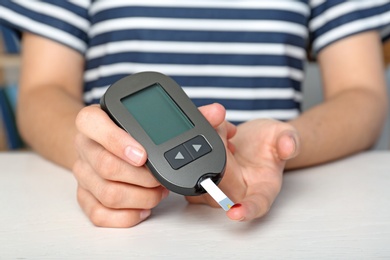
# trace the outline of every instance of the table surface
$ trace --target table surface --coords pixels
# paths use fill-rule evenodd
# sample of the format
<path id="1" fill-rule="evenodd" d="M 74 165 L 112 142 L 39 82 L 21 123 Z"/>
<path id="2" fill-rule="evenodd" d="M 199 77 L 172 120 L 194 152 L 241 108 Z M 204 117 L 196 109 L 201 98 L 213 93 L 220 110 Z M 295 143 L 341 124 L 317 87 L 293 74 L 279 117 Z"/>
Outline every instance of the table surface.
<path id="1" fill-rule="evenodd" d="M 227 219 L 223 210 L 201 205 L 188 205 L 182 197 L 172 194 L 155 209 L 150 219 L 135 227 L 128 229 L 97 228 L 92 225 L 79 208 L 76 199 L 76 183 L 71 173 L 48 162 L 33 153 L 0 153 L 0 259 L 56 259 L 61 258 L 100 259 L 200 259 L 204 258 L 269 259 L 390 259 L 390 152 L 366 152 L 329 164 L 286 173 L 282 191 L 268 215 L 261 219 L 248 223 L 234 222 Z"/>

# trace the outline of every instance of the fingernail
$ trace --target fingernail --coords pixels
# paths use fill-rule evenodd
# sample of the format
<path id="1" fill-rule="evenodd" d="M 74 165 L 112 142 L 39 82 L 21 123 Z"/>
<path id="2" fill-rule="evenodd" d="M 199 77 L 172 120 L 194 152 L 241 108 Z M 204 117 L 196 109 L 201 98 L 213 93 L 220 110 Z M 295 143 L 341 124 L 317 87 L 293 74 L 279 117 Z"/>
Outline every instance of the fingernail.
<path id="1" fill-rule="evenodd" d="M 282 160 L 288 160 L 293 158 L 296 157 L 299 151 L 299 142 L 297 134 L 293 132 L 289 131 L 283 133 L 281 138 L 285 139 L 284 140 L 284 146 L 283 144 L 284 149 L 282 149 L 282 153 L 280 154 L 279 155 Z M 287 148 L 288 149 L 288 153 L 284 150 Z"/>
<path id="2" fill-rule="evenodd" d="M 150 216 L 151 214 L 151 210 L 142 210 L 140 213 L 140 219 L 143 220 Z"/>
<path id="3" fill-rule="evenodd" d="M 246 218 L 243 216 L 242 216 L 239 218 L 233 218 L 235 217 L 239 217 L 237 216 L 233 216 L 232 220 L 238 221 L 242 221 Z M 236 204 L 235 204 L 230 208 L 232 209 L 236 209 L 241 207 L 243 205 L 239 203 Z"/>
<path id="4" fill-rule="evenodd" d="M 236 208 L 238 208 L 242 206 L 242 204 L 238 203 L 236 204 L 234 204 L 231 208 L 231 209 Z"/>
<path id="5" fill-rule="evenodd" d="M 136 165 L 140 165 L 140 164 L 142 160 L 144 155 L 144 151 L 136 147 L 130 146 L 129 146 L 125 148 L 125 153 L 126 157 Z"/>
<path id="6" fill-rule="evenodd" d="M 298 138 L 297 134 L 293 133 L 292 132 L 289 136 L 291 140 L 291 141 L 293 144 L 294 150 L 292 154 L 291 153 L 291 157 L 295 157 L 299 151 L 299 145 Z"/>

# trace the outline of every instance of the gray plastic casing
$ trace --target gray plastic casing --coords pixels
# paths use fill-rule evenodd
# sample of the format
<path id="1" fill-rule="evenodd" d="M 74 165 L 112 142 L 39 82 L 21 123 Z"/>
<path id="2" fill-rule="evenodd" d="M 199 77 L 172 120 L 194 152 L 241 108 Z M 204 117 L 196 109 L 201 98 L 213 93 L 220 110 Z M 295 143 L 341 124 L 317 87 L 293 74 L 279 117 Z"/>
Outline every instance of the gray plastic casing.
<path id="1" fill-rule="evenodd" d="M 148 155 L 146 165 L 158 181 L 168 189 L 176 193 L 188 196 L 199 195 L 206 192 L 200 185 L 201 181 L 209 177 L 217 184 L 221 181 L 225 170 L 226 160 L 226 152 L 225 147 L 220 137 L 214 128 L 210 124 L 178 84 L 171 78 L 163 74 L 155 72 L 141 72 L 123 78 L 111 85 L 103 96 L 100 101 L 101 108 L 106 112 L 115 123 L 126 131 L 144 147 Z M 137 121 L 121 102 L 122 99 L 156 83 L 162 86 L 167 93 L 194 125 L 193 128 L 157 146 Z M 173 169 L 165 158 L 163 153 L 199 135 L 203 136 L 212 148 L 211 152 L 203 156 L 176 170 Z M 144 104 L 147 106 L 153 104 Z"/>

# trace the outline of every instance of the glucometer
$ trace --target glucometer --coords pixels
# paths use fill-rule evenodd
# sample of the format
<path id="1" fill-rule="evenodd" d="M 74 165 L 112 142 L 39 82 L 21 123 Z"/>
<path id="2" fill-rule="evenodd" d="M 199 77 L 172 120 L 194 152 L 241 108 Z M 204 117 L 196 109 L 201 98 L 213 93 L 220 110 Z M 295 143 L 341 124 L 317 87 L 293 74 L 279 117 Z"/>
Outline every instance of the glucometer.
<path id="1" fill-rule="evenodd" d="M 234 204 L 217 186 L 224 174 L 226 163 L 226 153 L 224 145 L 218 134 L 196 107 L 178 84 L 168 76 L 155 72 L 141 72 L 123 78 L 111 85 L 101 99 L 100 103 L 101 107 L 115 123 L 126 131 L 144 147 L 148 155 L 146 165 L 158 181 L 168 189 L 176 193 L 188 196 L 200 195 L 207 191 L 226 211 Z"/>

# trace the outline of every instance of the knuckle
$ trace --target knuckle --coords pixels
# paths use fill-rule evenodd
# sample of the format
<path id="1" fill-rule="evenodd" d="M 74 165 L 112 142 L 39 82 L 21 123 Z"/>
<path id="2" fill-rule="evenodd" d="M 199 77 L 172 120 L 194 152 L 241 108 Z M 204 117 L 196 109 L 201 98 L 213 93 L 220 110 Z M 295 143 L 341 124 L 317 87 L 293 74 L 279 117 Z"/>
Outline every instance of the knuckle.
<path id="1" fill-rule="evenodd" d="M 137 218 L 135 212 L 137 211 L 124 211 L 119 215 L 116 214 L 115 213 L 111 213 L 104 208 L 104 207 L 100 205 L 95 205 L 92 209 L 89 216 L 88 216 L 90 220 L 95 226 L 102 227 L 111 227 L 126 228 L 134 226 L 139 223 L 139 218 Z M 113 215 L 109 215 L 109 214 L 115 214 L 114 219 Z M 115 222 L 112 221 L 115 219 Z"/>
<path id="2" fill-rule="evenodd" d="M 87 106 L 87 107 L 82 108 L 77 115 L 75 121 L 76 126 L 78 129 L 82 129 L 85 124 L 89 121 L 92 113 L 92 108 Z"/>
<path id="3" fill-rule="evenodd" d="M 80 187 L 78 186 L 76 195 L 78 204 L 81 206 L 83 205 L 84 197 L 86 196 L 84 196 L 82 191 Z"/>
<path id="4" fill-rule="evenodd" d="M 79 132 L 78 132 L 75 137 L 74 140 L 74 145 L 76 149 L 77 150 L 81 150 L 79 149 L 83 146 L 84 140 L 84 135 Z"/>
<path id="5" fill-rule="evenodd" d="M 103 207 L 99 205 L 95 205 L 91 210 L 89 216 L 90 221 L 96 226 L 100 227 L 104 227 L 108 226 L 107 219 L 106 211 Z"/>
<path id="6" fill-rule="evenodd" d="M 159 191 L 154 191 L 150 193 L 149 196 L 145 196 L 145 200 L 144 205 L 143 205 L 145 209 L 151 209 L 155 207 L 160 203 L 162 196 L 161 192 Z"/>
<path id="7" fill-rule="evenodd" d="M 79 176 L 79 173 L 82 172 L 82 164 L 80 160 L 76 160 L 74 164 L 73 163 L 72 171 L 76 177 Z"/>
<path id="8" fill-rule="evenodd" d="M 87 173 L 87 169 L 84 164 L 81 160 L 76 160 L 72 167 L 72 172 L 74 176 L 79 183 L 83 180 L 84 180 Z"/>
<path id="9" fill-rule="evenodd" d="M 125 146 L 128 142 L 127 137 L 128 139 L 129 134 L 124 134 L 124 131 L 116 126 L 112 125 L 110 126 L 106 125 L 107 129 L 104 133 L 104 138 L 101 139 L 101 145 L 112 152 L 114 154 L 119 158 L 122 158 L 124 154 Z"/>
<path id="10" fill-rule="evenodd" d="M 117 135 L 112 131 L 108 132 L 107 131 L 105 138 L 106 142 L 112 144 L 116 144 L 117 142 Z"/>
<path id="11" fill-rule="evenodd" d="M 94 167 L 97 173 L 102 177 L 106 179 L 111 179 L 114 173 L 115 173 L 120 170 L 120 163 L 118 159 L 114 155 L 110 153 L 106 150 L 102 150 L 97 156 L 96 160 L 94 162 Z"/>
<path id="12" fill-rule="evenodd" d="M 114 184 L 106 184 L 100 191 L 99 195 L 101 203 L 105 206 L 111 208 L 119 208 L 119 206 L 122 200 L 123 196 L 123 194 L 119 188 Z"/>

